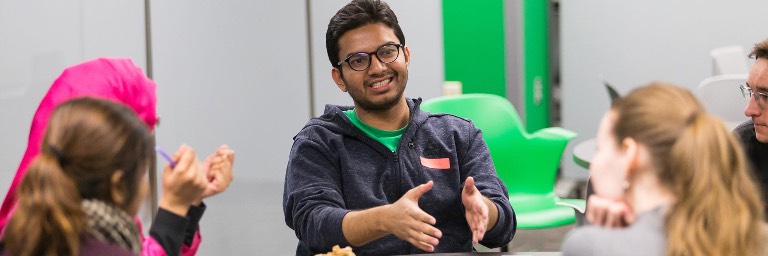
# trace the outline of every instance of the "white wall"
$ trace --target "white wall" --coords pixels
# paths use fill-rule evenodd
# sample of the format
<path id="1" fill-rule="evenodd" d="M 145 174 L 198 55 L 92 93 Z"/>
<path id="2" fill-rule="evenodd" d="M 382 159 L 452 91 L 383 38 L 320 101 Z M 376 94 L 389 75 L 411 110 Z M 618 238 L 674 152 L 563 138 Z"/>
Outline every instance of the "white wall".
<path id="1" fill-rule="evenodd" d="M 70 1 L 44 0 L 46 1 L 0 1 L 0 119 L 2 123 L 0 127 L 0 195 L 4 196 L 14 176 L 27 144 L 29 129 L 33 115 L 40 101 L 53 81 L 58 77 L 65 67 L 100 56 L 129 57 L 139 66 L 145 66 L 144 7 L 143 2 L 126 0 L 104 1 L 92 0 Z"/>
<path id="2" fill-rule="evenodd" d="M 228 143 L 241 157 L 237 158 L 238 179 L 278 182 L 282 182 L 293 135 L 297 133 L 309 117 L 306 33 L 305 4 L 299 1 L 152 1 L 152 25 L 155 81 L 158 85 L 158 112 L 162 120 L 157 132 L 158 145 L 172 149 L 185 142 L 199 149 L 200 154 L 210 154 L 219 144 Z"/>
<path id="3" fill-rule="evenodd" d="M 418 1 L 400 0 L 388 0 L 387 2 L 398 17 L 399 22 L 405 36 L 406 44 L 410 49 L 411 55 L 411 62 L 409 68 L 409 79 L 405 93 L 405 97 L 427 99 L 436 97 L 441 95 L 444 75 L 442 11 L 442 0 L 422 0 Z M 314 115 L 318 116 L 322 114 L 325 104 L 348 105 L 354 105 L 348 94 L 340 91 L 331 78 L 331 71 L 332 67 L 328 59 L 325 43 L 325 35 L 328 24 L 332 16 L 349 1 L 345 0 L 327 0 L 325 1 L 310 1 L 311 6 L 312 64 L 313 72 L 312 81 L 314 85 Z"/>
<path id="4" fill-rule="evenodd" d="M 700 81 L 711 75 L 712 70 L 709 52 L 713 48 L 730 45 L 739 45 L 749 50 L 755 43 L 768 37 L 768 30 L 764 27 L 768 22 L 768 16 L 764 14 L 768 7 L 768 1 L 758 0 L 725 1 L 711 0 L 682 0 L 614 1 L 608 0 L 562 0 L 561 5 L 561 41 L 562 99 L 563 127 L 579 132 L 579 137 L 569 145 L 563 160 L 566 176 L 577 177 L 587 177 L 587 172 L 573 163 L 571 151 L 577 143 L 595 136 L 599 121 L 609 106 L 608 95 L 601 83 L 601 77 L 612 83 L 622 93 L 627 93 L 633 88 L 656 80 L 674 83 L 694 90 Z M 733 93 L 739 93 L 735 85 Z"/>
<path id="5" fill-rule="evenodd" d="M 165 1 L 152 1 L 152 20 L 155 81 L 158 85 L 158 112 L 161 117 L 161 124 L 157 131 L 158 145 L 171 149 L 185 143 L 194 146 L 201 157 L 211 153 L 219 144 L 226 143 L 236 151 L 234 181 L 227 192 L 205 201 L 209 207 L 201 223 L 204 240 L 199 255 L 229 255 L 250 254 L 277 255 L 295 251 L 297 239 L 283 221 L 281 198 L 285 170 L 293 136 L 299 131 L 309 118 L 308 69 L 305 5 L 303 1 Z"/>

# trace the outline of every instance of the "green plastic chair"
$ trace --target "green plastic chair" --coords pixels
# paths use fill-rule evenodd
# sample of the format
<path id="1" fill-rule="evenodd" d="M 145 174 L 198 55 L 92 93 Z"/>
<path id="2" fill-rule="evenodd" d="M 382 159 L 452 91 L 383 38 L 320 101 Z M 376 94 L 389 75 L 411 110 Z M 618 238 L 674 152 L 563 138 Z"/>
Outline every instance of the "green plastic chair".
<path id="1" fill-rule="evenodd" d="M 513 105 L 506 99 L 497 95 L 483 94 L 463 94 L 465 95 L 445 96 L 424 101 L 420 108 L 431 113 L 446 113 L 469 119 L 480 129 L 487 144 L 498 175 L 508 188 L 510 201 L 517 217 L 517 227 L 521 229 L 538 229 L 556 227 L 571 224 L 576 221 L 574 208 L 558 205 L 559 204 L 577 206 L 584 210 L 584 199 L 561 199 L 554 193 L 554 188 L 557 170 L 565 147 L 569 141 L 576 137 L 577 133 L 558 127 L 545 128 L 531 134 L 526 131 Z"/>

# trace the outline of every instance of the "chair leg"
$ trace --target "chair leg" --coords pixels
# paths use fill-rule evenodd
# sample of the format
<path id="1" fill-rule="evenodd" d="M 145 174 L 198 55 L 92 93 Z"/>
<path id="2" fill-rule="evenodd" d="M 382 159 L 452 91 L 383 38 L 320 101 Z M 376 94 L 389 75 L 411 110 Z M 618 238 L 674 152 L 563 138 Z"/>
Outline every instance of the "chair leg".
<path id="1" fill-rule="evenodd" d="M 505 245 L 500 248 L 501 250 L 501 252 L 509 252 L 509 244 L 507 244 Z"/>

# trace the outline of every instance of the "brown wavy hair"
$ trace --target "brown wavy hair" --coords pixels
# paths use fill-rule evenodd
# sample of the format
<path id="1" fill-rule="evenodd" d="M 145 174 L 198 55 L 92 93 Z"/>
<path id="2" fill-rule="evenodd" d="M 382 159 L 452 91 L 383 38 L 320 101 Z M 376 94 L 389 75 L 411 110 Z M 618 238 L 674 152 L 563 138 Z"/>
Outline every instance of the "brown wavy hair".
<path id="1" fill-rule="evenodd" d="M 4 236 L 4 244 L 11 255 L 79 255 L 81 242 L 85 233 L 85 218 L 81 208 L 81 199 L 95 199 L 114 204 L 125 210 L 133 201 L 149 161 L 152 138 L 147 128 L 131 109 L 118 103 L 90 98 L 78 98 L 66 102 L 58 106 L 52 115 L 41 146 L 41 154 L 32 162 L 17 191 L 19 200 L 15 213 L 7 225 Z M 121 179 L 119 186 L 125 198 L 118 204 L 113 198 L 111 177 L 117 170 L 124 171 L 123 177 L 134 177 Z"/>
<path id="2" fill-rule="evenodd" d="M 667 238 L 667 255 L 762 255 L 764 239 L 762 230 L 763 210 L 759 189 L 752 176 L 739 142 L 720 120 L 706 113 L 703 107 L 688 90 L 672 85 L 660 83 L 653 83 L 637 89 L 611 105 L 617 116 L 613 132 L 617 142 L 629 137 L 646 146 L 649 152 L 660 183 L 676 195 L 677 201 L 669 207 L 665 217 L 665 230 Z"/>

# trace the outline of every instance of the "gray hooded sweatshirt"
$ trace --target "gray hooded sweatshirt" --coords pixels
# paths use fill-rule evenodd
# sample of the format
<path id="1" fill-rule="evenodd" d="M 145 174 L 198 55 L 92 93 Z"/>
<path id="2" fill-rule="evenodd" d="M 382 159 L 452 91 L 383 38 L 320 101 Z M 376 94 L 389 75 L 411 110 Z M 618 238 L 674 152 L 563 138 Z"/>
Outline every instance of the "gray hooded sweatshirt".
<path id="1" fill-rule="evenodd" d="M 473 252 L 472 234 L 465 218 L 465 213 L 461 198 L 463 183 L 467 177 L 472 176 L 479 191 L 495 203 L 499 213 L 496 225 L 486 232 L 481 244 L 491 248 L 506 245 L 513 238 L 516 228 L 515 216 L 509 201 L 506 187 L 496 174 L 487 146 L 479 130 L 469 120 L 446 114 L 432 114 L 419 110 L 420 99 L 406 99 L 410 110 L 411 119 L 399 142 L 398 149 L 394 152 L 356 128 L 342 111 L 353 108 L 327 105 L 324 114 L 318 118 L 311 119 L 295 137 L 287 166 L 283 199 L 283 207 L 286 224 L 294 230 L 298 240 L 296 255 L 312 255 L 331 251 L 333 245 L 350 246 L 342 231 L 342 220 L 347 211 L 362 210 L 393 203 L 399 199 L 409 190 L 428 181 L 434 181 L 434 187 L 420 198 L 419 207 L 437 220 L 434 226 L 443 233 L 434 252 Z M 385 255 L 425 253 L 417 248 L 393 235 L 389 235 L 352 250 L 358 255 Z"/>

